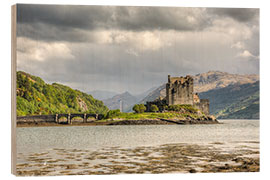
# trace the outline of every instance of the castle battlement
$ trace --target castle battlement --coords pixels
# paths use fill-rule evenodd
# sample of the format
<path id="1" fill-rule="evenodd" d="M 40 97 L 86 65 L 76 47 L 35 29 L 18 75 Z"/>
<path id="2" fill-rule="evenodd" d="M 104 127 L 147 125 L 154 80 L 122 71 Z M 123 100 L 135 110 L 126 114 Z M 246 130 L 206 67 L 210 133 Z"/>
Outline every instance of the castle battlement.
<path id="1" fill-rule="evenodd" d="M 171 77 L 169 74 L 168 76 L 168 83 L 174 84 L 175 83 L 180 84 L 191 83 L 192 82 L 193 84 L 193 78 L 190 76 L 188 75 L 185 77 L 180 76 L 182 77 Z"/>

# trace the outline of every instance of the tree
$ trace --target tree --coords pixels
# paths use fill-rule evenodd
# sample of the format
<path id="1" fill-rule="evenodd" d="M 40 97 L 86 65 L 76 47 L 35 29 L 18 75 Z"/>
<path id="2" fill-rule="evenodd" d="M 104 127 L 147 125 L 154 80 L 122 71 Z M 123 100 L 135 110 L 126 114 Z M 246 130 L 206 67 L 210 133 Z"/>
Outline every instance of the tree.
<path id="1" fill-rule="evenodd" d="M 144 104 L 139 104 L 140 112 L 141 113 L 145 112 L 146 110 L 146 108 Z"/>
<path id="2" fill-rule="evenodd" d="M 159 107 L 158 109 L 157 105 L 152 104 L 150 107 L 150 111 L 152 112 L 156 112 L 159 111 Z"/>
<path id="3" fill-rule="evenodd" d="M 114 110 L 111 110 L 106 113 L 105 118 L 105 119 L 112 118 L 115 116 L 117 116 L 121 114 L 120 110 L 118 109 Z"/>
<path id="4" fill-rule="evenodd" d="M 77 90 L 74 90 L 66 86 L 54 83 L 53 85 L 46 84 L 43 80 L 39 78 L 23 72 L 17 72 L 17 112 L 19 116 L 26 115 L 32 115 L 42 113 L 42 114 L 65 113 L 79 113 L 83 112 L 81 108 L 81 104 L 79 103 L 78 99 L 82 99 L 85 104 L 83 105 L 88 112 L 102 114 L 108 112 L 108 107 L 104 106 L 103 102 L 95 99 L 90 95 L 81 92 Z"/>
<path id="5" fill-rule="evenodd" d="M 145 112 L 146 108 L 144 104 L 137 104 L 133 106 L 133 110 L 137 113 L 141 113 Z"/>
<path id="6" fill-rule="evenodd" d="M 141 112 L 140 111 L 138 103 L 137 105 L 136 103 L 133 107 L 133 111 L 135 111 L 137 113 Z"/>

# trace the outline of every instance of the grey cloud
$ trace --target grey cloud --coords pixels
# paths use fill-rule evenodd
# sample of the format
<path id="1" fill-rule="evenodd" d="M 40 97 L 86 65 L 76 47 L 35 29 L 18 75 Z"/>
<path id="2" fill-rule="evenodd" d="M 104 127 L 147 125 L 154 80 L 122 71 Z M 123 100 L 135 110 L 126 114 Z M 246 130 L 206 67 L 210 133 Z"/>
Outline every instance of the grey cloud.
<path id="1" fill-rule="evenodd" d="M 240 22 L 249 22 L 255 19 L 256 17 L 256 21 L 259 16 L 259 9 L 253 8 L 209 8 L 206 10 L 210 13 L 215 14 L 219 16 L 229 17 L 234 19 Z"/>
<path id="2" fill-rule="evenodd" d="M 29 37 L 33 39 L 37 37 L 41 38 L 42 40 L 85 41 L 84 36 L 78 37 L 80 32 L 77 30 L 86 30 L 88 31 L 104 29 L 114 29 L 135 31 L 154 30 L 166 30 L 189 31 L 194 31 L 201 30 L 211 23 L 210 19 L 204 15 L 204 8 L 193 8 L 159 7 L 132 7 L 110 6 L 68 6 L 46 5 L 36 5 L 18 4 L 18 14 L 17 18 L 18 24 L 18 36 L 22 36 Z"/>
<path id="3" fill-rule="evenodd" d="M 192 8 L 170 7 L 127 7 L 129 8 L 123 7 L 118 7 L 116 10 L 114 15 L 116 26 L 124 29 L 131 30 L 171 30 L 169 29 L 180 31 L 189 31 L 200 30 L 204 28 L 205 26 L 209 25 L 209 20 L 204 16 L 200 16 L 204 13 L 202 8 Z M 195 19 L 193 22 L 188 20 L 188 17 Z"/>
<path id="4" fill-rule="evenodd" d="M 105 24 L 107 19 L 111 14 L 111 9 L 104 6 L 79 6 L 57 5 L 40 5 L 18 4 L 17 21 L 20 23 L 30 23 L 28 24 L 37 23 L 43 23 L 56 26 L 70 28 L 70 27 L 75 28 L 90 28 L 90 29 L 94 28 L 101 22 Z"/>
<path id="5" fill-rule="evenodd" d="M 184 44 L 178 43 L 157 52 L 145 52 L 138 57 L 123 52 L 124 46 L 111 46 L 91 44 L 82 44 L 84 45 L 73 44 L 71 48 L 76 59 L 48 59 L 44 61 L 28 60 L 19 65 L 19 69 L 42 77 L 48 82 L 59 82 L 84 91 L 97 90 L 95 89 L 104 90 L 109 89 L 118 92 L 128 91 L 132 93 L 137 93 L 145 91 L 155 86 L 165 83 L 167 75 L 170 74 L 173 76 L 183 76 L 187 74 L 194 75 L 194 74 L 206 72 L 210 70 L 217 70 L 235 73 L 258 73 L 259 67 L 259 61 L 245 60 L 238 61 L 233 58 L 234 54 L 230 53 L 231 49 L 218 44 L 203 44 L 204 48 L 199 44 L 190 41 Z"/>
<path id="6" fill-rule="evenodd" d="M 86 33 L 81 31 L 78 29 L 70 27 L 71 28 L 67 28 L 56 26 L 47 25 L 43 23 L 41 23 L 35 22 L 37 23 L 28 24 L 23 23 L 18 25 L 17 29 L 17 33 L 18 37 L 27 37 L 35 40 L 48 41 L 62 41 L 75 42 L 92 41 L 93 37 Z"/>
<path id="7" fill-rule="evenodd" d="M 168 74 L 176 76 L 206 72 L 210 70 L 218 70 L 233 73 L 259 73 L 259 61 L 252 59 L 237 59 L 236 55 L 243 50 L 247 50 L 255 56 L 259 56 L 259 40 L 258 9 L 242 9 L 232 10 L 220 8 L 183 8 L 137 7 L 87 6 L 80 6 L 18 5 L 18 36 L 26 41 L 30 39 L 36 40 L 30 45 L 39 47 L 37 43 L 46 41 L 49 47 L 52 41 L 68 41 L 60 42 L 68 47 L 75 59 L 61 58 L 57 56 L 51 56 L 41 62 L 30 58 L 34 56 L 24 57 L 23 61 L 18 60 L 18 70 L 22 70 L 41 77 L 47 82 L 59 82 L 84 91 L 108 89 L 118 92 L 129 91 L 133 93 L 139 93 L 166 82 Z M 120 35 L 124 31 L 131 31 L 137 34 L 145 30 L 149 31 L 160 30 L 160 40 L 166 45 L 154 50 L 142 51 L 138 46 L 134 46 L 135 42 L 131 40 L 121 44 L 95 43 L 95 33 L 104 30 L 116 30 L 121 30 Z M 244 40 L 240 37 L 225 40 L 220 32 L 206 33 L 208 26 L 212 26 L 212 20 L 219 18 L 223 21 L 223 17 L 230 17 L 238 21 L 231 25 L 240 24 L 252 28 L 255 23 L 251 38 Z M 246 49 L 239 50 L 231 47 L 232 43 L 243 42 Z M 28 53 L 23 49 L 27 43 L 23 42 L 17 46 L 21 54 Z M 145 45 L 139 40 L 138 45 L 141 46 Z M 226 31 L 226 27 L 220 26 Z M 129 48 L 132 53 L 128 54 Z"/>

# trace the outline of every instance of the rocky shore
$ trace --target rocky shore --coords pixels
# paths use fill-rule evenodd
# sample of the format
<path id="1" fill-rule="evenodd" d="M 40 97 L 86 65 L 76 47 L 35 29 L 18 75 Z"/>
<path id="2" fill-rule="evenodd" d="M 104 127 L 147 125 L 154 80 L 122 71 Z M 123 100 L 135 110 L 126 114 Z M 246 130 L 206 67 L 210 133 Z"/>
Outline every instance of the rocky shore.
<path id="1" fill-rule="evenodd" d="M 204 117 L 193 119 L 195 118 L 189 117 L 188 117 L 184 119 L 183 118 L 179 119 L 164 119 L 162 118 L 158 119 L 154 119 L 136 120 L 119 120 L 115 122 L 110 123 L 107 125 L 151 125 L 151 124 L 155 125 L 160 124 L 175 124 L 179 125 L 196 124 L 217 124 L 219 123 L 217 120 L 214 116 L 204 116 Z"/>
<path id="2" fill-rule="evenodd" d="M 94 126 L 115 125 L 167 125 L 165 124 L 172 125 L 178 125 L 199 124 L 217 124 L 219 123 L 217 119 L 213 116 L 209 115 L 208 116 L 204 116 L 197 118 L 193 118 L 192 116 L 188 116 L 184 118 L 166 118 L 144 119 L 140 119 L 128 120 L 119 118 L 115 118 L 99 121 L 101 120 L 87 122 L 85 123 L 81 121 L 76 121 L 71 124 L 63 123 L 57 124 L 59 123 L 51 122 L 41 122 L 17 123 L 17 127 L 26 127 L 47 126 Z"/>
<path id="3" fill-rule="evenodd" d="M 112 174 L 136 174 L 151 173 L 155 174 L 162 173 L 187 173 L 232 172 L 257 172 L 260 170 L 259 149 L 259 142 L 236 142 L 233 144 L 229 144 L 221 142 L 215 142 L 207 144 L 187 144 L 183 143 L 171 144 L 166 144 L 158 146 L 143 146 L 131 148 L 114 147 L 110 147 L 97 150 L 79 149 L 60 149 L 56 148 L 43 152 L 24 154 L 26 153 L 18 153 L 17 175 L 21 176 L 33 176 L 56 175 L 79 175 Z"/>

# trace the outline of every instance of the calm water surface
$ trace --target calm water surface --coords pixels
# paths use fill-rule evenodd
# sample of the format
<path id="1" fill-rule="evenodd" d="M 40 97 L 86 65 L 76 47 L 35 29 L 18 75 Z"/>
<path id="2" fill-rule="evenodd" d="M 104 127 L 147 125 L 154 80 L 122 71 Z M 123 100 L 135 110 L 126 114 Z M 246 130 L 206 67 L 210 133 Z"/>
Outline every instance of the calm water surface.
<path id="1" fill-rule="evenodd" d="M 55 148 L 71 149 L 72 148 L 96 150 L 109 147 L 118 147 L 131 148 L 141 146 L 154 146 L 173 143 L 195 143 L 204 144 L 216 142 L 229 143 L 259 141 L 259 120 L 218 120 L 223 124 L 201 125 L 144 125 L 122 126 L 68 126 L 46 127 L 33 127 L 17 128 L 17 152 L 20 153 L 43 152 Z"/>

